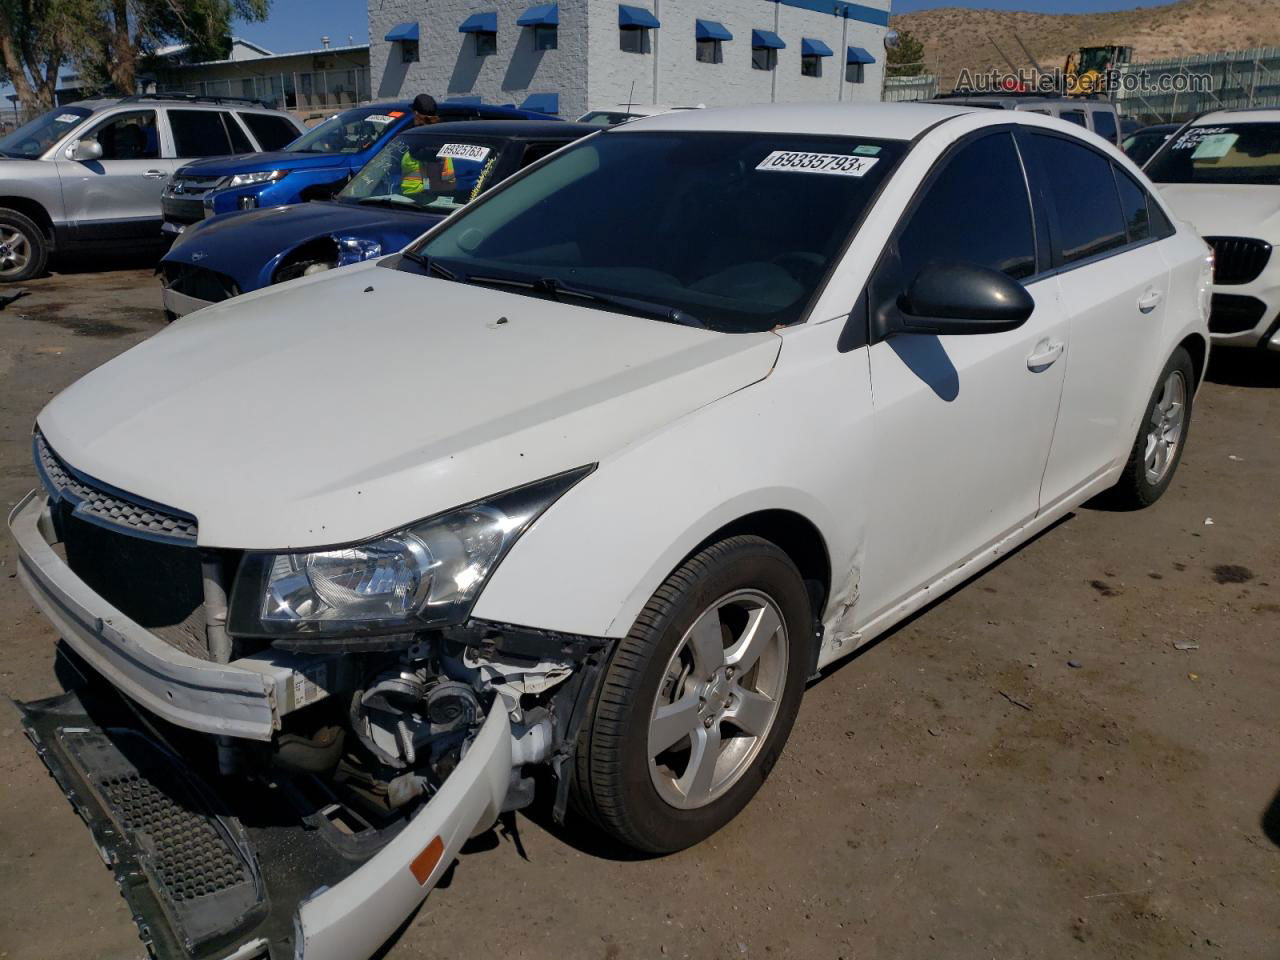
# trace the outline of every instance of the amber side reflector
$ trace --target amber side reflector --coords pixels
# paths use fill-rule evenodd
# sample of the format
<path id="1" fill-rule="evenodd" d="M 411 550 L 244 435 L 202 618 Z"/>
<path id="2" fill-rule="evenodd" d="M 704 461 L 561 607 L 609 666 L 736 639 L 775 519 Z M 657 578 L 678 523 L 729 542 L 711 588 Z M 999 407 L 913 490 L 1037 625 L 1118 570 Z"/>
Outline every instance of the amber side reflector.
<path id="1" fill-rule="evenodd" d="M 410 869 L 420 885 L 425 885 L 442 856 L 443 852 L 443 842 L 438 835 L 430 842 L 426 848 L 414 858 L 410 865 Z"/>

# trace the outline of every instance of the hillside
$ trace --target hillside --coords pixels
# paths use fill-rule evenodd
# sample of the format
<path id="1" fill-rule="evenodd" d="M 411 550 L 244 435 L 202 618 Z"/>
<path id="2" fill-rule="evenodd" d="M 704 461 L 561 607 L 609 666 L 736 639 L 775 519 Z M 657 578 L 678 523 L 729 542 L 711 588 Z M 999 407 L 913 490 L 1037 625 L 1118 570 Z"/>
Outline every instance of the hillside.
<path id="1" fill-rule="evenodd" d="M 1280 45 L 1280 4 L 1275 0 L 1178 0 L 1174 2 L 1111 13 L 1058 15 L 949 7 L 892 17 L 893 28 L 910 31 L 923 42 L 929 72 L 938 72 L 944 89 L 950 89 L 961 67 L 981 72 L 995 68 L 1007 71 L 1007 65 L 990 42 L 991 38 L 1018 67 L 1031 65 L 1015 39 L 1015 33 L 1045 69 L 1061 67 L 1068 53 L 1082 46 L 1110 44 L 1133 45 L 1136 62 L 1195 53 Z"/>

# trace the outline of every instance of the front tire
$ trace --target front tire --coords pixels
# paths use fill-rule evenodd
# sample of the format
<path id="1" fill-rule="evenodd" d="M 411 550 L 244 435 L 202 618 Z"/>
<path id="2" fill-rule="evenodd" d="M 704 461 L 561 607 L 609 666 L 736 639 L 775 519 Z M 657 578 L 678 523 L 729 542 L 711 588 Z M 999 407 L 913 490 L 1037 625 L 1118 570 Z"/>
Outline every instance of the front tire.
<path id="1" fill-rule="evenodd" d="M 0 208 L 0 283 L 13 283 L 26 281 L 43 274 L 48 257 L 48 245 L 44 234 L 37 224 L 23 214 L 9 208 Z"/>
<path id="2" fill-rule="evenodd" d="M 806 586 L 791 559 L 774 544 L 755 536 L 737 536 L 709 546 L 685 562 L 654 594 L 609 663 L 590 719 L 578 745 L 574 789 L 577 806 L 617 839 L 644 852 L 665 853 L 688 847 L 708 837 L 736 816 L 761 786 L 780 755 L 795 719 L 810 663 L 813 620 Z"/>
<path id="3" fill-rule="evenodd" d="M 1145 410 L 1133 447 L 1121 478 L 1109 493 L 1113 504 L 1123 509 L 1139 509 L 1151 505 L 1162 496 L 1170 484 L 1180 462 L 1190 422 L 1195 381 L 1195 368 L 1185 347 L 1177 347 L 1162 371 Z"/>

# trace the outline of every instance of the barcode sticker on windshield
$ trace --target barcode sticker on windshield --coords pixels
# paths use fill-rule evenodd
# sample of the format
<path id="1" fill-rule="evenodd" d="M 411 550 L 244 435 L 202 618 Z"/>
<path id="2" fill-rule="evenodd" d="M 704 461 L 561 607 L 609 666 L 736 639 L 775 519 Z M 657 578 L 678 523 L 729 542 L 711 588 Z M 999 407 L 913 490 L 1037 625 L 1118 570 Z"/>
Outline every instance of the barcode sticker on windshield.
<path id="1" fill-rule="evenodd" d="M 773 151 L 757 165 L 756 170 L 816 173 L 846 176 L 862 177 L 877 163 L 879 158 L 841 154 L 832 154 L 786 151 Z"/>
<path id="2" fill-rule="evenodd" d="M 385 115 L 368 115 L 363 119 L 367 122 L 380 125 L 392 123 L 393 117 Z"/>
<path id="3" fill-rule="evenodd" d="M 57 115 L 56 122 L 63 123 L 73 123 L 81 119 L 78 115 L 66 113 L 66 114 Z"/>
<path id="4" fill-rule="evenodd" d="M 438 150 L 436 155 L 437 159 L 451 158 L 478 161 L 484 160 L 490 153 L 491 148 L 472 144 L 447 143 Z"/>

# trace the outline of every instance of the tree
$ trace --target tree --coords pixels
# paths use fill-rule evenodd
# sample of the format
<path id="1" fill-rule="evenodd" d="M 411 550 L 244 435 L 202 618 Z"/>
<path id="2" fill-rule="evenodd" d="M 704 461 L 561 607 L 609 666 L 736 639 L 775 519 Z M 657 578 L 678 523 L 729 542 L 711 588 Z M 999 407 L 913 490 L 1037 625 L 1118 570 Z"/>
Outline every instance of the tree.
<path id="1" fill-rule="evenodd" d="M 891 77 L 909 77 L 922 75 L 925 71 L 923 43 L 909 31 L 903 30 L 898 33 L 899 41 L 896 47 L 887 51 L 887 75 Z"/>
<path id="2" fill-rule="evenodd" d="M 59 73 L 77 45 L 84 4 L 83 0 L 0 0 L 0 72 L 13 86 L 23 113 L 29 115 L 54 107 Z"/>

